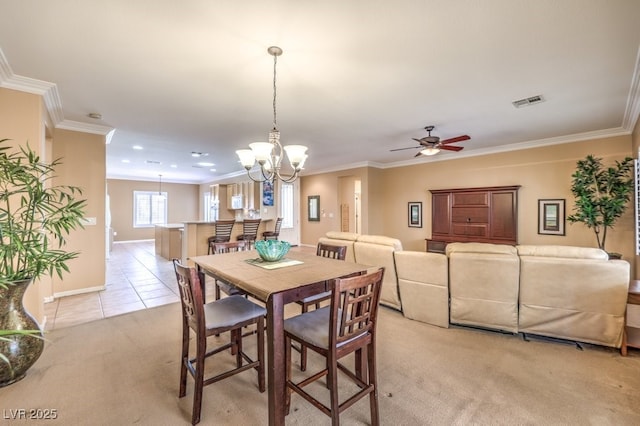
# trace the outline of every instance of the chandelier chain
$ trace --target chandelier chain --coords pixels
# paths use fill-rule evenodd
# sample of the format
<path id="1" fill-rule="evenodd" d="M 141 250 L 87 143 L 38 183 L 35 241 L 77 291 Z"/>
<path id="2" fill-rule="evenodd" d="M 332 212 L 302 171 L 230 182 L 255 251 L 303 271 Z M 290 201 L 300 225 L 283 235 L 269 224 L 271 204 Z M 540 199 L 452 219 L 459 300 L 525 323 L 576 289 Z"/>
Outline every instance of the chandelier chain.
<path id="1" fill-rule="evenodd" d="M 277 55 L 274 55 L 274 60 L 273 81 L 273 128 L 277 130 L 277 122 L 276 101 L 277 96 L 276 81 L 276 71 L 277 59 Z"/>

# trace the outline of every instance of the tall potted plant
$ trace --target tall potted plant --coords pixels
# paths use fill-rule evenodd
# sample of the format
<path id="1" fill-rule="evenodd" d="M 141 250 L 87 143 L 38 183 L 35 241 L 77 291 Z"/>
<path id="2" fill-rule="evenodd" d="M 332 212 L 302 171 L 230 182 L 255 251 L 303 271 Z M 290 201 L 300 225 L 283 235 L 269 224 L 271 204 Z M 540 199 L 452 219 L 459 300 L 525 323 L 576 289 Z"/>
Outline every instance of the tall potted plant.
<path id="1" fill-rule="evenodd" d="M 572 176 L 572 182 L 571 191 L 575 198 L 574 213 L 566 218 L 572 223 L 580 222 L 584 224 L 595 233 L 597 244 L 600 249 L 605 250 L 607 231 L 612 228 L 625 211 L 634 191 L 633 180 L 633 160 L 630 156 L 621 161 L 616 161 L 614 166 L 605 167 L 600 158 L 589 155 L 584 159 L 578 161 L 576 169 Z"/>
<path id="2" fill-rule="evenodd" d="M 81 189 L 74 186 L 54 185 L 52 181 L 56 167 L 61 163 L 60 158 L 46 164 L 28 145 L 12 149 L 6 138 L 0 141 L 0 388 L 21 379 L 41 354 L 44 346 L 39 325 L 23 307 L 22 297 L 30 283 L 44 276 L 57 275 L 61 277 L 64 271 L 69 271 L 67 262 L 77 257 L 79 252 L 65 251 L 66 238 L 71 230 L 81 227 L 87 200 L 76 198 L 82 195 Z"/>

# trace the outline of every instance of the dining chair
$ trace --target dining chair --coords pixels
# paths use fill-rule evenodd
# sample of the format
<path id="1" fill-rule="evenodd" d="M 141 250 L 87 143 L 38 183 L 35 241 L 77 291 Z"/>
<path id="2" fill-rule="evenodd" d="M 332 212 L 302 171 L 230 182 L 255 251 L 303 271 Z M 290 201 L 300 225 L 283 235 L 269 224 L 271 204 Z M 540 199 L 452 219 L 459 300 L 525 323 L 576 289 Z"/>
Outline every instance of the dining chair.
<path id="1" fill-rule="evenodd" d="M 285 414 L 290 413 L 291 393 L 296 392 L 329 417 L 333 426 L 339 425 L 340 414 L 349 407 L 365 396 L 369 395 L 371 424 L 375 426 L 379 425 L 376 355 L 376 328 L 379 298 L 385 268 L 380 268 L 373 272 L 365 275 L 331 280 L 331 303 L 327 306 L 284 320 L 285 341 L 286 387 Z M 326 361 L 324 369 L 300 381 L 292 381 L 292 360 L 291 353 L 293 341 L 305 346 L 323 356 Z M 327 406 L 302 388 L 326 375 L 330 402 Z M 360 389 L 340 404 L 338 394 L 338 374 L 339 370 Z M 354 369 L 350 369 L 339 360 L 353 353 L 355 357 Z"/>
<path id="2" fill-rule="evenodd" d="M 316 255 L 339 260 L 345 260 L 347 248 L 346 246 L 340 246 L 323 243 L 318 243 L 317 246 Z M 331 298 L 331 292 L 327 291 L 319 294 L 307 297 L 296 302 L 301 305 L 301 309 L 302 313 L 308 312 L 310 307 L 314 305 L 315 309 L 320 309 L 320 303 Z M 300 367 L 302 371 L 306 371 L 307 359 L 307 352 L 305 347 L 302 344 L 299 349 L 301 354 Z"/>
<path id="3" fill-rule="evenodd" d="M 278 240 L 281 226 L 283 219 L 282 217 L 278 217 L 276 220 L 274 231 L 266 231 L 262 233 L 263 238 L 264 240 L 273 239 Z"/>
<path id="4" fill-rule="evenodd" d="M 244 241 L 229 241 L 227 242 L 214 242 L 210 243 L 211 254 L 223 254 L 247 250 L 247 243 Z M 244 292 L 231 284 L 219 280 L 215 280 L 215 299 L 218 300 L 221 298 L 221 291 L 228 295 L 245 295 Z"/>
<path id="5" fill-rule="evenodd" d="M 243 219 L 243 229 L 242 234 L 237 236 L 237 241 L 244 241 L 248 243 L 248 249 L 251 249 L 251 245 L 257 238 L 257 234 L 259 226 L 261 222 L 261 219 Z"/>
<path id="6" fill-rule="evenodd" d="M 179 397 L 185 397 L 187 371 L 195 380 L 192 415 L 192 424 L 197 424 L 200 420 L 203 391 L 203 387 L 252 368 L 257 371 L 259 392 L 265 392 L 264 353 L 264 321 L 267 310 L 241 296 L 232 296 L 205 304 L 201 284 L 204 279 L 204 273 L 197 273 L 194 268 L 184 266 L 174 258 L 174 268 L 180 292 L 182 311 L 182 344 Z M 235 368 L 220 372 L 216 370 L 218 374 L 205 377 L 205 360 L 214 355 L 235 347 Z M 243 339 L 242 328 L 253 324 L 257 324 L 257 353 L 255 361 L 244 352 L 242 344 Z M 230 342 L 217 347 L 208 347 L 207 337 L 230 331 L 231 338 Z M 191 331 L 195 334 L 195 358 L 191 358 L 189 351 Z"/>
<path id="7" fill-rule="evenodd" d="M 214 227 L 215 235 L 208 238 L 208 254 L 212 254 L 212 249 L 211 244 L 215 242 L 226 242 L 230 241 L 231 237 L 232 229 L 235 223 L 235 220 L 225 220 L 221 221 L 215 221 Z"/>

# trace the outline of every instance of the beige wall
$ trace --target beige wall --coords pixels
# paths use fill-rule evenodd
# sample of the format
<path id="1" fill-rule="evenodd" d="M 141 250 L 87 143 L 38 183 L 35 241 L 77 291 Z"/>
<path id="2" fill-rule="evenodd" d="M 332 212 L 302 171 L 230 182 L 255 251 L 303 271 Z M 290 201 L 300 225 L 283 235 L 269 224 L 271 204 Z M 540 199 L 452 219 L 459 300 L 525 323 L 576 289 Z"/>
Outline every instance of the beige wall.
<path id="1" fill-rule="evenodd" d="M 40 96 L 8 89 L 0 88 L 0 139 L 11 139 L 16 146 L 28 143 L 34 151 L 44 155 L 44 125 L 42 100 Z M 44 316 L 43 298 L 51 291 L 48 279 L 30 286 L 23 299 L 25 307 L 38 321 L 42 323 Z"/>
<path id="2" fill-rule="evenodd" d="M 106 235 L 105 230 L 105 199 L 106 159 L 105 136 L 74 131 L 56 129 L 53 134 L 53 159 L 62 158 L 62 164 L 57 168 L 54 184 L 79 186 L 83 192 L 82 197 L 87 200 L 85 218 L 95 218 L 96 225 L 86 225 L 84 229 L 73 231 L 68 237 L 67 249 L 71 251 L 79 251 L 81 255 L 68 263 L 71 273 L 65 274 L 62 280 L 54 276 L 53 285 L 54 295 L 62 295 L 95 290 L 103 288 L 105 284 Z"/>
<path id="3" fill-rule="evenodd" d="M 154 239 L 154 227 L 146 228 L 133 228 L 133 191 L 159 191 L 159 182 L 110 179 L 107 182 L 107 188 L 110 199 L 111 215 L 111 226 L 116 234 L 113 241 L 124 241 Z M 200 216 L 199 184 L 179 184 L 162 182 L 162 191 L 167 192 L 168 210 L 167 223 L 178 223 L 189 221 L 199 220 Z"/>
<path id="4" fill-rule="evenodd" d="M 339 176 L 359 176 L 363 181 L 363 233 L 387 235 L 401 240 L 406 250 L 425 250 L 425 238 L 431 237 L 431 197 L 429 189 L 515 185 L 521 185 L 518 196 L 518 224 L 519 244 L 551 244 L 595 247 L 596 241 L 593 232 L 582 225 L 566 223 L 566 236 L 538 235 L 537 230 L 538 199 L 557 198 L 566 199 L 566 214 L 571 214 L 574 201 L 570 192 L 571 178 L 576 161 L 590 154 L 603 158 L 606 163 L 631 155 L 632 145 L 631 136 L 622 136 L 504 153 L 385 169 L 365 168 L 301 177 L 301 195 L 304 205 L 302 215 L 302 243 L 314 245 L 319 237 L 329 230 L 339 230 L 339 202 L 337 193 Z M 608 236 L 606 250 L 620 252 L 628 260 L 635 259 L 634 250 L 633 208 L 631 207 Z M 334 212 L 333 218 L 321 215 L 320 222 L 307 222 L 306 201 L 308 195 L 321 195 L 321 208 L 325 213 Z M 408 228 L 407 223 L 407 202 L 419 201 L 423 203 L 423 228 Z"/>

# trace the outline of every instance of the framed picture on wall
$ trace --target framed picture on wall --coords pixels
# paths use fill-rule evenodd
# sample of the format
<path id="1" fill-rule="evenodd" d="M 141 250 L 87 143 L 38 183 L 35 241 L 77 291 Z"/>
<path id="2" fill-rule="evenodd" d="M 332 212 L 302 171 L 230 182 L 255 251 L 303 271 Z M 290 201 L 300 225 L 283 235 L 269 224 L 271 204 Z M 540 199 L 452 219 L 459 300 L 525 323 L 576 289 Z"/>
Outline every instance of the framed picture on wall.
<path id="1" fill-rule="evenodd" d="M 422 228 L 422 202 L 408 202 L 408 227 L 417 227 Z"/>
<path id="2" fill-rule="evenodd" d="M 314 196 L 308 196 L 308 221 L 320 221 L 320 198 L 319 194 Z"/>
<path id="3" fill-rule="evenodd" d="M 551 235 L 556 235 L 565 236 L 565 199 L 538 199 L 538 234 Z"/>
<path id="4" fill-rule="evenodd" d="M 274 204 L 274 194 L 273 183 L 267 180 L 262 183 L 262 194 L 263 206 L 273 206 Z"/>

